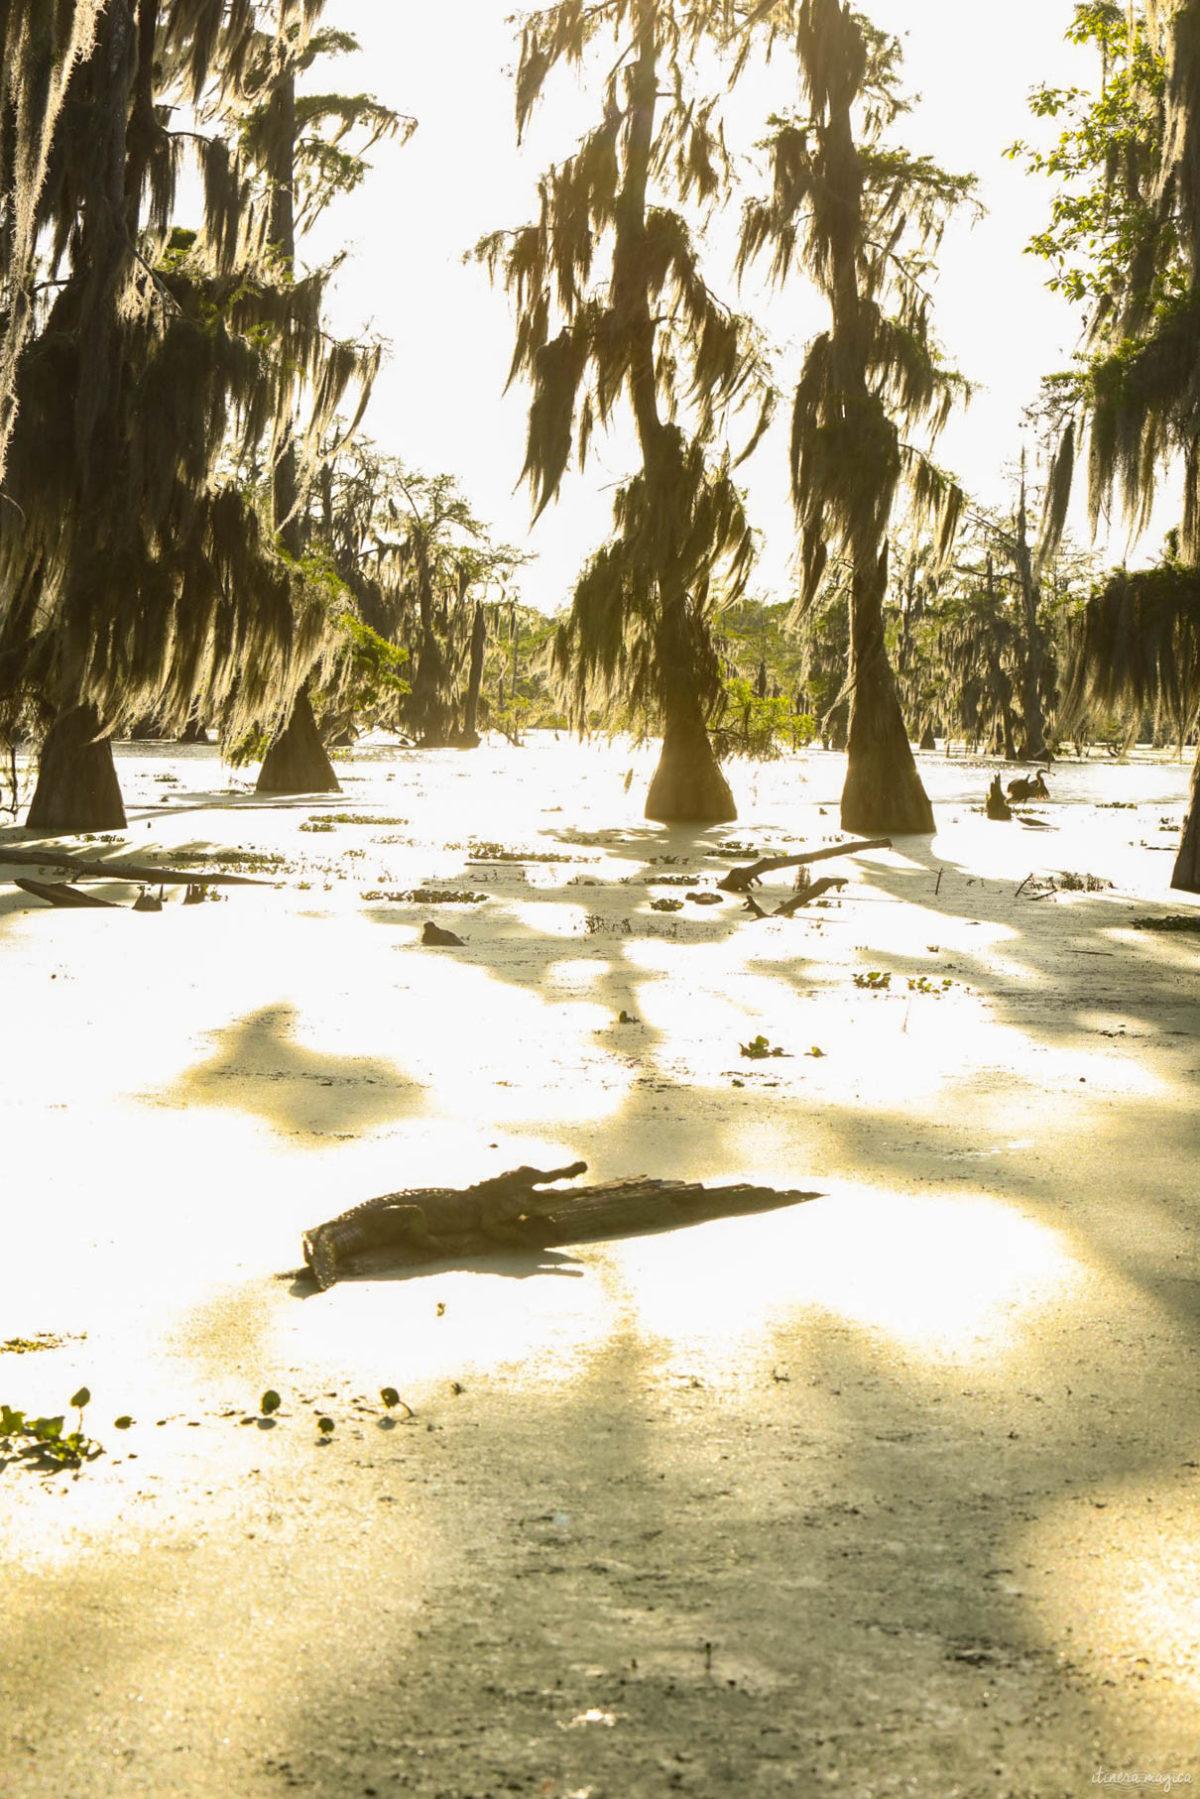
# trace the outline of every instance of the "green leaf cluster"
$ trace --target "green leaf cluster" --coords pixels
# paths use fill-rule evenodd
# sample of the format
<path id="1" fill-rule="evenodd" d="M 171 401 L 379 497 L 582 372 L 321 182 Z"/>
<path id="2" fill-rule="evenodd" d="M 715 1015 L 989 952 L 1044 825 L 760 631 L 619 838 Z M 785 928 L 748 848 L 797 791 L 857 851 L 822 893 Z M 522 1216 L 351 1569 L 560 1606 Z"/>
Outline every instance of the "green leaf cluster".
<path id="1" fill-rule="evenodd" d="M 0 1402 L 0 1455 L 12 1454 L 33 1468 L 44 1471 L 76 1469 L 103 1453 L 103 1448 L 83 1432 L 82 1413 L 92 1396 L 86 1386 L 73 1395 L 70 1404 L 78 1413 L 78 1424 L 74 1430 L 67 1430 L 65 1414 L 53 1416 L 28 1416 L 24 1410 Z"/>
<path id="2" fill-rule="evenodd" d="M 1063 122 L 1059 138 L 1046 150 L 1019 140 L 1006 153 L 1055 182 L 1049 225 L 1030 240 L 1028 250 L 1053 264 L 1047 286 L 1092 309 L 1110 310 L 1136 291 L 1138 311 L 1144 314 L 1183 291 L 1186 275 L 1178 232 L 1159 206 L 1156 187 L 1163 149 L 1167 59 L 1142 9 L 1103 0 L 1076 7 L 1067 39 L 1100 54 L 1100 87 L 1034 88 L 1029 105 L 1035 117 Z M 1137 320 L 1126 312 L 1121 330 L 1135 329 Z"/>

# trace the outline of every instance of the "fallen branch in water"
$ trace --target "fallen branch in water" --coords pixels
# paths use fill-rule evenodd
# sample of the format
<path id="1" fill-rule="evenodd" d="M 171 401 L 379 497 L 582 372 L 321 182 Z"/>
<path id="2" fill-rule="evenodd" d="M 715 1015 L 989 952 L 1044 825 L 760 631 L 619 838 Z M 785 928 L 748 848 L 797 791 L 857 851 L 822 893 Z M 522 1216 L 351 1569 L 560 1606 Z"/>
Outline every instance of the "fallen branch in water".
<path id="1" fill-rule="evenodd" d="M 465 1189 L 440 1188 L 397 1191 L 367 1201 L 303 1234 L 305 1261 L 318 1286 L 325 1290 L 344 1275 L 362 1271 L 364 1259 L 404 1267 L 433 1261 L 542 1248 L 679 1227 L 721 1217 L 763 1211 L 821 1197 L 817 1193 L 740 1184 L 709 1188 L 697 1183 L 641 1177 L 568 1190 L 537 1191 L 586 1172 L 587 1163 L 575 1162 L 563 1168 L 542 1171 L 525 1166 Z"/>
<path id="2" fill-rule="evenodd" d="M 718 888 L 728 892 L 747 893 L 752 885 L 758 885 L 764 875 L 778 870 L 800 866 L 821 860 L 867 850 L 892 847 L 890 839 L 880 838 L 867 840 L 851 840 L 812 851 L 784 857 L 766 858 L 731 869 L 717 884 Z"/>
<path id="3" fill-rule="evenodd" d="M 14 884 L 19 889 L 55 907 L 66 909 L 94 908 L 117 909 L 114 902 L 106 900 L 65 883 L 44 883 L 29 879 L 17 879 Z"/>
<path id="4" fill-rule="evenodd" d="M 806 906 L 829 890 L 844 888 L 848 883 L 844 877 L 824 877 L 801 888 L 788 899 L 782 902 L 770 913 L 764 910 L 749 892 L 745 897 L 745 909 L 758 919 L 769 917 L 790 917 L 798 910 Z"/>

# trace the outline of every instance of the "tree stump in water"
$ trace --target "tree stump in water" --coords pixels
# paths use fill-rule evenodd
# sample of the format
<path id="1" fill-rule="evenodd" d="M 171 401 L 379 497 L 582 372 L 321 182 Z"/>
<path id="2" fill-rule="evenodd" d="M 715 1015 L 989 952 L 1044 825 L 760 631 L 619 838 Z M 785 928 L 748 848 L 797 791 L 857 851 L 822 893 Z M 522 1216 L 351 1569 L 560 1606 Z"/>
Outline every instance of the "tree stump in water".
<path id="1" fill-rule="evenodd" d="M 1000 776 L 996 774 L 989 788 L 986 799 L 986 816 L 993 821 L 1004 821 L 1012 819 L 1012 812 L 1003 794 Z"/>

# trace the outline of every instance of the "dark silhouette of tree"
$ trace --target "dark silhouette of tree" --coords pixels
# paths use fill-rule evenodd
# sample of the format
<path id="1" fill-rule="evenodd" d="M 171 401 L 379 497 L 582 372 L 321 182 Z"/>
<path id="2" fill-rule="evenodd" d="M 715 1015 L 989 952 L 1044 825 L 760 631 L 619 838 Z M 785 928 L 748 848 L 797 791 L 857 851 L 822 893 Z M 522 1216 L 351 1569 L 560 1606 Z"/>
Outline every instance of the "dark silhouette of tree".
<path id="1" fill-rule="evenodd" d="M 595 429 L 608 426 L 623 399 L 632 413 L 642 466 L 615 494 L 613 536 L 584 566 L 556 644 L 556 660 L 582 722 L 597 697 L 661 726 L 664 744 L 645 807 L 652 820 L 711 822 L 735 817 L 736 809 L 707 732 L 722 703 L 721 672 L 711 633 L 716 600 L 740 595 L 752 561 L 751 534 L 722 435 L 731 412 L 747 400 L 756 404 L 765 430 L 770 390 L 754 329 L 715 297 L 706 280 L 687 212 L 706 216 L 730 194 L 730 171 L 715 101 L 695 94 L 697 52 L 730 43 L 738 10 L 720 0 L 600 0 L 588 7 L 566 0 L 526 19 L 516 80 L 518 134 L 522 132 L 550 74 L 558 65 L 580 64 L 607 39 L 612 55 L 598 122 L 567 158 L 542 177 L 537 222 L 485 240 L 479 251 L 515 300 L 518 322 L 510 380 L 525 375 L 532 387 L 525 475 L 534 497 L 536 518 L 556 496 L 574 451 L 582 466 Z"/>
<path id="2" fill-rule="evenodd" d="M 113 729 L 151 710 L 169 728 L 184 729 L 199 699 L 232 733 L 287 706 L 321 644 L 326 617 L 301 565 L 281 557 L 237 468 L 252 461 L 290 411 L 298 369 L 313 388 L 312 429 L 332 414 L 356 370 L 320 333 L 320 282 L 280 283 L 267 247 L 264 201 L 221 132 L 174 130 L 175 100 L 211 115 L 240 88 L 256 36 L 254 8 L 213 6 L 209 0 L 110 0 L 103 6 L 4 9 L 0 22 L 0 189 L 15 229 L 5 233 L 5 311 L 0 383 L 8 450 L 0 525 L 0 683 L 35 693 L 54 720 L 46 739 L 29 823 L 50 831 L 123 825 L 108 736 Z M 198 156 L 206 187 L 203 231 L 172 229 L 177 177 L 187 150 Z M 30 99 L 50 95 L 42 118 L 31 123 Z"/>
<path id="3" fill-rule="evenodd" d="M 297 82 L 321 57 L 356 51 L 358 42 L 347 33 L 315 30 L 326 0 L 305 0 L 302 10 L 291 0 L 273 0 L 273 31 L 259 34 L 244 82 L 252 102 L 239 119 L 241 150 L 248 164 L 260 172 L 268 191 L 267 244 L 284 284 L 295 284 L 298 235 L 319 216 L 336 194 L 354 190 L 367 173 L 366 153 L 381 139 L 402 132 L 407 136 L 416 124 L 368 96 L 298 93 Z M 262 793 L 341 790 L 316 724 L 307 682 L 296 695 L 283 726 L 270 742 L 256 785 Z M 272 447 L 271 512 L 282 551 L 295 563 L 305 549 L 302 480 L 311 478 L 315 443 L 311 427 L 305 446 L 297 445 L 295 416 L 284 416 Z M 341 344 L 330 363 L 350 364 L 360 387 L 360 407 L 346 434 L 351 436 L 365 410 L 379 355 L 373 347 Z M 314 398 L 318 422 L 329 415 L 319 392 Z M 299 369 L 293 407 L 300 402 L 304 369 Z"/>
<path id="4" fill-rule="evenodd" d="M 887 652 L 884 624 L 889 528 L 900 491 L 907 485 L 915 524 L 930 518 L 940 553 L 948 549 L 962 501 L 959 489 L 901 434 L 922 425 L 935 436 L 964 384 L 939 362 L 932 336 L 925 280 L 948 213 L 971 192 L 973 178 L 945 173 L 929 160 L 886 145 L 883 134 L 904 108 L 898 89 L 900 46 L 841 0 L 783 0 L 767 9 L 776 40 L 788 41 L 795 55 L 805 106 L 793 116 L 774 121 L 769 142 L 774 191 L 745 207 L 741 251 L 743 268 L 765 253 L 777 283 L 799 271 L 814 278 L 829 304 L 830 324 L 809 346 L 794 397 L 791 442 L 792 485 L 800 532 L 801 608 L 813 602 L 831 551 L 851 567 L 848 768 L 841 809 L 843 827 L 870 834 L 932 831 L 934 818 L 912 756 Z"/>
<path id="5" fill-rule="evenodd" d="M 1194 718 L 1200 664 L 1197 660 L 1197 595 L 1200 590 L 1200 0 L 1126 8 L 1094 3 L 1077 7 L 1072 37 L 1100 48 L 1106 71 L 1100 99 L 1046 90 L 1034 96 L 1035 110 L 1067 120 L 1059 143 L 1040 164 L 1049 173 L 1076 176 L 1074 191 L 1056 201 L 1050 226 L 1033 245 L 1056 264 L 1052 280 L 1092 304 L 1088 352 L 1074 369 L 1047 382 L 1048 400 L 1063 424 L 1044 521 L 1043 542 L 1053 546 L 1065 520 L 1076 468 L 1085 463 L 1093 525 L 1114 501 L 1137 528 L 1145 527 L 1165 468 L 1182 467 L 1183 506 L 1175 553 L 1157 568 L 1115 572 L 1088 603 L 1074 639 L 1067 702 L 1076 711 L 1092 702 L 1166 706 L 1181 719 Z M 1200 755 L 1171 886 L 1200 892 Z"/>

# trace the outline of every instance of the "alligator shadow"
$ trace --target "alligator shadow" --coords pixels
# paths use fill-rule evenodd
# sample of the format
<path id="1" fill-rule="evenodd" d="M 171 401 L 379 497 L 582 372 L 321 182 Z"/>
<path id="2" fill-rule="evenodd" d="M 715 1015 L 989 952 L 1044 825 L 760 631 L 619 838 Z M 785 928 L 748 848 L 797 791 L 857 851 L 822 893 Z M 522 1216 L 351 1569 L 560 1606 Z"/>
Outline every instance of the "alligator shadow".
<path id="1" fill-rule="evenodd" d="M 357 1258 L 353 1269 L 340 1273 L 336 1284 L 340 1286 L 371 1281 L 404 1282 L 425 1277 L 463 1271 L 498 1275 L 508 1279 L 523 1280 L 539 1276 L 582 1279 L 586 1272 L 584 1265 L 570 1256 L 554 1250 L 529 1249 L 489 1253 L 454 1255 L 422 1262 L 402 1261 L 382 1250 Z M 288 1290 L 293 1297 L 305 1299 L 315 1297 L 323 1291 L 307 1267 L 282 1273 L 276 1279 L 290 1283 Z"/>

